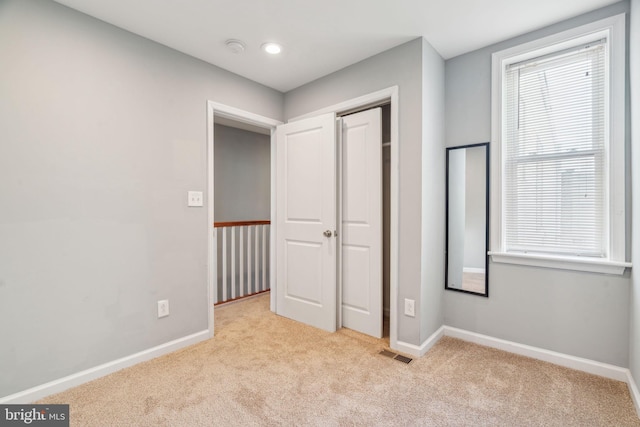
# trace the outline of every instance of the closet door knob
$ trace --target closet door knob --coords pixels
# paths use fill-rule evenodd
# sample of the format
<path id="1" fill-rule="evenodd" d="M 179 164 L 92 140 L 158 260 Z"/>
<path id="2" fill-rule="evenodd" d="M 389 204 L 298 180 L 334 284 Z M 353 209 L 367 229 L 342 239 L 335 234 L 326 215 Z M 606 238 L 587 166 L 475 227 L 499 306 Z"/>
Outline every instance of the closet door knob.
<path id="1" fill-rule="evenodd" d="M 327 230 L 323 232 L 324 236 L 329 237 L 333 236 L 332 235 L 332 231 L 331 230 Z"/>

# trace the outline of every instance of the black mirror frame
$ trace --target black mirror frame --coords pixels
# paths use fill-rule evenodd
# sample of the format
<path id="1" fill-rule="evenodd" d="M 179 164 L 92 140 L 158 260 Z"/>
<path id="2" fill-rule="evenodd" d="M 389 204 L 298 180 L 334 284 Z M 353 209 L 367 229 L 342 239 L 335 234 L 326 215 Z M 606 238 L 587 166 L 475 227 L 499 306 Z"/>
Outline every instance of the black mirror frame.
<path id="1" fill-rule="evenodd" d="M 453 291 L 489 298 L 489 241 L 490 235 L 489 231 L 490 223 L 490 142 L 484 142 L 459 146 L 446 147 L 446 167 L 445 186 L 446 186 L 445 199 L 445 290 Z M 485 146 L 486 170 L 486 197 L 485 204 L 486 204 L 485 219 L 485 293 L 479 293 L 462 289 L 454 288 L 448 286 L 448 265 L 449 225 L 449 159 L 451 150 L 478 147 Z"/>

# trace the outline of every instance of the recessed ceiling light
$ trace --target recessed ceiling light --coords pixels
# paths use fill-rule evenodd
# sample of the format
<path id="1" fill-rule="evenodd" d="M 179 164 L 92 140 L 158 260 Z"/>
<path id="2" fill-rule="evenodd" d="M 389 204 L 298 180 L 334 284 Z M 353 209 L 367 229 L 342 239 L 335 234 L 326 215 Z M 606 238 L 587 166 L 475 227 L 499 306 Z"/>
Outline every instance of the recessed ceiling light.
<path id="1" fill-rule="evenodd" d="M 268 53 L 273 55 L 278 54 L 282 51 L 282 47 L 280 44 L 272 42 L 267 42 L 269 43 L 264 43 L 261 47 L 264 51 Z"/>
<path id="2" fill-rule="evenodd" d="M 225 42 L 225 43 L 227 47 L 232 53 L 237 54 L 244 52 L 245 48 L 245 44 L 240 40 L 234 39 L 230 39 Z"/>

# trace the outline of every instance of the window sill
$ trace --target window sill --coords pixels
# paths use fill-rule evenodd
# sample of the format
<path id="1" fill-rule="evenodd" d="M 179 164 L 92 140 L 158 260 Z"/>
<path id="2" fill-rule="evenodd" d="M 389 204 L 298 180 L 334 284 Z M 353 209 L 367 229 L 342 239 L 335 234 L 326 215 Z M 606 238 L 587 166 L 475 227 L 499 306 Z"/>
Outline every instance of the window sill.
<path id="1" fill-rule="evenodd" d="M 490 251 L 489 254 L 494 263 L 501 263 L 521 265 L 568 270 L 596 273 L 615 275 L 623 275 L 626 268 L 631 268 L 632 264 L 628 262 L 620 262 L 605 260 L 601 260 L 573 257 L 562 257 L 547 255 L 496 252 Z"/>

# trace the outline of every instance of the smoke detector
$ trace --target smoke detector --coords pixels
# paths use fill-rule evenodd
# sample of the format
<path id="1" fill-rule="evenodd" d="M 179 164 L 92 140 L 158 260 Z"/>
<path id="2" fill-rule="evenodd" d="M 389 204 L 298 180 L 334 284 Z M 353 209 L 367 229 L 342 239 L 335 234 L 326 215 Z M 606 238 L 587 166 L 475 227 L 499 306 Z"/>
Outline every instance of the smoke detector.
<path id="1" fill-rule="evenodd" d="M 230 39 L 225 42 L 225 43 L 227 47 L 232 53 L 236 54 L 240 54 L 244 52 L 245 48 L 246 45 L 240 40 L 234 39 Z"/>

